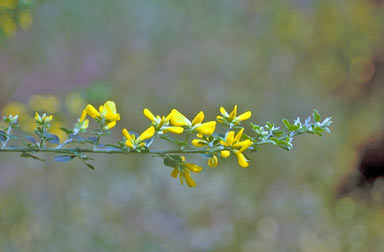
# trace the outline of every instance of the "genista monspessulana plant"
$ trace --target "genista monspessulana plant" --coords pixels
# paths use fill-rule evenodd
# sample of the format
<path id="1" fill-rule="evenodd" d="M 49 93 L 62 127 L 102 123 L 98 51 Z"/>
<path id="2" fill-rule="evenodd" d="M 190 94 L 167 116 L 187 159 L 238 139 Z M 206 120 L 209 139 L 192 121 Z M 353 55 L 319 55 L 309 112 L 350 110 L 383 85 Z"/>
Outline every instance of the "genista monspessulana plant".
<path id="1" fill-rule="evenodd" d="M 9 141 L 17 137 L 11 133 L 13 129 L 18 126 L 18 115 L 7 115 L 2 118 L 7 126 L 0 129 L 1 152 L 20 152 L 22 157 L 31 158 L 42 160 L 35 154 L 39 152 L 49 152 L 57 154 L 54 161 L 61 162 L 67 162 L 77 158 L 90 168 L 94 170 L 89 154 L 149 154 L 163 159 L 164 165 L 173 168 L 170 175 L 175 178 L 179 177 L 181 184 L 185 183 L 191 187 L 197 186 L 191 176 L 191 172 L 200 172 L 203 168 L 186 160 L 184 154 L 199 154 L 207 160 L 209 167 L 216 167 L 221 159 L 225 159 L 233 154 L 236 158 L 239 166 L 245 168 L 249 166 L 250 158 L 248 153 L 258 151 L 263 144 L 271 144 L 276 145 L 286 150 L 292 150 L 292 140 L 294 136 L 305 133 L 316 134 L 322 136 L 325 132 L 330 133 L 329 127 L 332 122 L 330 116 L 322 121 L 319 113 L 315 109 L 312 115 L 303 122 L 298 118 L 292 122 L 282 119 L 287 131 L 283 131 L 272 123 L 267 122 L 265 126 L 250 123 L 251 132 L 247 133 L 241 124 L 251 118 L 251 111 L 238 114 L 236 104 L 230 113 L 222 106 L 216 120 L 204 121 L 204 112 L 200 111 L 191 121 L 176 109 L 172 109 L 168 115 L 155 115 L 146 107 L 143 112 L 144 116 L 150 120 L 150 126 L 140 134 L 124 129 L 122 131 L 122 139 L 114 144 L 101 143 L 101 138 L 110 134 L 112 130 L 120 119 L 120 115 L 117 111 L 114 101 L 107 101 L 97 109 L 91 104 L 87 105 L 72 129 L 62 128 L 68 136 L 62 143 L 57 135 L 49 133 L 50 124 L 54 119 L 52 115 L 35 113 L 35 119 L 36 127 L 34 131 L 36 136 L 24 136 L 29 141 L 23 146 L 14 147 L 9 145 Z M 157 139 L 161 139 L 173 143 L 176 148 L 171 150 L 151 150 L 152 143 Z M 88 115 L 99 125 L 99 129 L 91 131 L 89 136 L 85 136 L 89 125 Z M 185 134 L 184 142 L 172 138 L 172 134 Z M 216 132 L 216 124 L 222 125 L 225 130 L 221 132 Z"/>

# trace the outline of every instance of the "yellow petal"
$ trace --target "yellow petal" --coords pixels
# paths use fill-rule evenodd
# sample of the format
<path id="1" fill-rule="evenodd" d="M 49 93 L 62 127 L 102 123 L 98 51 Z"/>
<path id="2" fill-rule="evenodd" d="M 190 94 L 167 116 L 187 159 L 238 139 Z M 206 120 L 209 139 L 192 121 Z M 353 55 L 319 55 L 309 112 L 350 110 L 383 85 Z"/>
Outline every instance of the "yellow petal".
<path id="1" fill-rule="evenodd" d="M 226 158 L 230 156 L 230 151 L 228 150 L 224 150 L 220 152 L 221 156 L 224 158 Z"/>
<path id="2" fill-rule="evenodd" d="M 190 174 L 186 169 L 185 174 L 185 180 L 188 186 L 191 187 L 195 187 L 196 185 L 195 181 L 191 178 Z"/>
<path id="3" fill-rule="evenodd" d="M 183 185 L 184 181 L 184 179 L 183 181 L 184 176 L 182 172 L 180 172 L 179 175 L 181 185 Z"/>
<path id="4" fill-rule="evenodd" d="M 222 116 L 218 116 L 217 115 L 216 120 L 221 123 L 224 122 L 224 118 Z"/>
<path id="5" fill-rule="evenodd" d="M 244 155 L 242 152 L 235 152 L 236 157 L 237 155 L 238 163 L 239 165 L 244 168 L 248 167 L 249 164 Z"/>
<path id="6" fill-rule="evenodd" d="M 54 118 L 53 117 L 52 115 L 48 116 L 47 116 L 45 120 L 46 121 L 50 121 Z"/>
<path id="7" fill-rule="evenodd" d="M 228 117 L 228 114 L 224 107 L 220 107 L 220 112 L 223 116 Z"/>
<path id="8" fill-rule="evenodd" d="M 83 122 L 87 114 L 85 108 L 82 112 L 80 119 L 80 122 Z"/>
<path id="9" fill-rule="evenodd" d="M 104 126 L 104 130 L 105 128 L 107 130 L 112 128 L 116 126 L 116 121 L 113 121 Z"/>
<path id="10" fill-rule="evenodd" d="M 86 113 L 93 118 L 100 117 L 100 113 L 95 109 L 95 107 L 90 104 L 89 103 L 86 107 Z"/>
<path id="11" fill-rule="evenodd" d="M 83 129 L 87 129 L 89 125 L 89 121 L 87 118 L 83 123 L 81 128 Z"/>
<path id="12" fill-rule="evenodd" d="M 211 121 L 201 124 L 201 126 L 197 127 L 197 131 L 201 134 L 208 135 L 212 135 L 214 133 L 216 125 L 216 121 Z"/>
<path id="13" fill-rule="evenodd" d="M 185 157 L 183 156 L 181 156 L 181 160 L 184 162 L 185 161 Z"/>
<path id="14" fill-rule="evenodd" d="M 148 118 L 148 119 L 152 121 L 156 121 L 156 118 L 155 117 L 149 109 L 145 108 L 143 111 L 144 116 Z"/>
<path id="15" fill-rule="evenodd" d="M 171 111 L 165 118 L 165 122 L 167 122 L 171 119 L 173 111 L 172 109 Z"/>
<path id="16" fill-rule="evenodd" d="M 153 126 L 151 126 L 143 132 L 138 138 L 138 140 L 142 141 L 150 138 L 154 135 L 155 131 L 155 127 Z"/>
<path id="17" fill-rule="evenodd" d="M 192 141 L 192 145 L 196 147 L 202 147 L 207 146 L 207 142 L 203 140 L 199 139 L 193 139 Z"/>
<path id="18" fill-rule="evenodd" d="M 239 151 L 242 152 L 243 152 L 250 147 L 253 143 L 252 141 L 248 140 L 249 142 L 244 143 L 242 147 L 241 147 Z"/>
<path id="19" fill-rule="evenodd" d="M 208 166 L 214 168 L 212 167 L 216 167 L 218 163 L 218 159 L 216 155 L 213 155 L 213 157 L 209 159 L 208 160 Z"/>
<path id="20" fill-rule="evenodd" d="M 242 128 L 236 135 L 234 139 L 234 142 L 239 142 L 241 138 L 244 131 L 244 128 Z"/>
<path id="21" fill-rule="evenodd" d="M 248 120 L 251 116 L 252 115 L 251 111 L 246 111 L 248 112 L 243 113 L 237 117 L 237 120 L 240 121 Z"/>
<path id="22" fill-rule="evenodd" d="M 195 117 L 192 121 L 192 125 L 200 124 L 204 119 L 204 115 L 203 111 L 200 111 Z"/>
<path id="23" fill-rule="evenodd" d="M 235 105 L 234 108 L 228 117 L 232 120 L 236 118 L 237 112 L 237 105 Z"/>
<path id="24" fill-rule="evenodd" d="M 125 144 L 130 148 L 133 148 L 133 144 L 132 139 L 130 140 L 126 140 Z"/>
<path id="25" fill-rule="evenodd" d="M 122 131 L 123 136 L 127 139 L 127 140 L 132 141 L 131 135 L 130 134 L 128 130 L 124 128 Z"/>
<path id="26" fill-rule="evenodd" d="M 116 108 L 116 104 L 112 101 L 109 100 L 104 103 L 104 108 L 106 108 L 108 112 L 114 113 L 113 114 L 117 112 Z"/>
<path id="27" fill-rule="evenodd" d="M 170 118 L 171 124 L 175 126 L 191 126 L 192 124 L 186 117 L 177 110 L 175 109 L 173 109 L 171 113 L 171 117 Z"/>
<path id="28" fill-rule="evenodd" d="M 162 131 L 167 132 L 169 132 L 177 134 L 179 134 L 183 133 L 184 129 L 185 128 L 173 126 L 169 126 L 171 127 L 167 127 Z"/>
<path id="29" fill-rule="evenodd" d="M 196 173 L 200 172 L 203 168 L 195 164 L 191 163 L 185 163 L 185 167 L 189 169 L 191 171 Z"/>
<path id="30" fill-rule="evenodd" d="M 111 121 L 119 121 L 120 119 L 120 114 L 117 113 L 107 112 L 104 116 L 106 120 Z"/>
<path id="31" fill-rule="evenodd" d="M 177 168 L 174 168 L 172 172 L 171 171 L 171 176 L 175 178 L 176 178 L 179 172 Z"/>
<path id="32" fill-rule="evenodd" d="M 35 117 L 34 117 L 36 121 L 41 121 L 41 119 L 40 115 L 36 112 L 35 113 Z"/>
<path id="33" fill-rule="evenodd" d="M 234 131 L 229 131 L 226 136 L 226 143 L 227 145 L 225 146 L 231 146 L 233 142 L 234 138 L 234 133 L 235 135 Z"/>
<path id="34" fill-rule="evenodd" d="M 98 109 L 99 111 L 99 113 L 104 113 L 105 115 L 106 111 L 105 109 L 104 111 L 104 106 L 102 105 L 100 105 Z"/>

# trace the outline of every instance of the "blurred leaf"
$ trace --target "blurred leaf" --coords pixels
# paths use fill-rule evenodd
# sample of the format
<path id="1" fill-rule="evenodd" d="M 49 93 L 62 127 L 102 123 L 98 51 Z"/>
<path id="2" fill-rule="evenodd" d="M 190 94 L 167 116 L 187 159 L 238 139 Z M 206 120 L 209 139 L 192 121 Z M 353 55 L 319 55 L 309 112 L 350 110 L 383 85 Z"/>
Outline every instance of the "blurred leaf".
<path id="1" fill-rule="evenodd" d="M 29 140 L 31 142 L 35 144 L 36 144 L 36 139 L 35 141 L 34 137 L 30 136 L 25 136 L 25 138 Z"/>
<path id="2" fill-rule="evenodd" d="M 46 161 L 36 156 L 26 152 L 23 152 L 20 156 L 24 158 L 30 158 L 44 162 Z"/>
<path id="3" fill-rule="evenodd" d="M 55 156 L 54 160 L 57 162 L 67 162 L 72 160 L 77 156 L 73 155 L 57 155 L 59 156 Z"/>

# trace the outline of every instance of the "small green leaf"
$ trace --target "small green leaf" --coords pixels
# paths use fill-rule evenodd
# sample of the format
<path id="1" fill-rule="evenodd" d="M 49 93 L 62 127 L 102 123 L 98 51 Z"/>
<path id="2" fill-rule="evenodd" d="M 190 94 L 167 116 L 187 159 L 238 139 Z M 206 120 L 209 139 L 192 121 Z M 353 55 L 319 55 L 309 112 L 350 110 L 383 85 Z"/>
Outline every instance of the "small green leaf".
<path id="1" fill-rule="evenodd" d="M 286 119 L 284 118 L 282 121 L 284 125 L 285 125 L 288 130 L 292 127 L 291 126 L 290 122 Z"/>
<path id="2" fill-rule="evenodd" d="M 57 156 L 53 159 L 57 162 L 66 162 L 70 161 L 76 157 L 75 155 L 59 155 Z"/>
<path id="3" fill-rule="evenodd" d="M 313 112 L 313 114 L 312 114 L 315 121 L 315 122 L 319 122 L 321 120 L 321 116 L 320 115 L 316 109 L 314 109 Z"/>
<path id="4" fill-rule="evenodd" d="M 36 156 L 26 152 L 23 152 L 20 156 L 24 158 L 32 158 L 36 160 L 38 160 L 44 162 L 46 161 Z"/>
<path id="5" fill-rule="evenodd" d="M 170 167 L 176 167 L 177 165 L 177 163 L 173 160 L 167 156 L 167 157 L 164 158 L 164 165 Z"/>

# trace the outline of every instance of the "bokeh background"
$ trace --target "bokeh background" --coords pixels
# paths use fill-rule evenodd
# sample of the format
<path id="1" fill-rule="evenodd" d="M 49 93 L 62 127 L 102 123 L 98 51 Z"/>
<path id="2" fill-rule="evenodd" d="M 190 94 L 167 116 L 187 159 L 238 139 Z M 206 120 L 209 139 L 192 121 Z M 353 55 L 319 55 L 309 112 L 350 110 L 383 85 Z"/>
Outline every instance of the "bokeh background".
<path id="1" fill-rule="evenodd" d="M 112 1 L 92 0 L 76 1 L 0 0 L 0 114 L 20 113 L 21 130 L 30 131 L 34 111 L 44 111 L 55 114 L 52 132 L 64 137 L 58 128 L 71 127 L 86 103 L 100 104 L 108 99 L 115 100 L 122 118 L 107 142 L 121 140 L 120 130 L 125 127 L 142 131 L 149 121 L 141 115 L 145 106 L 158 114 L 166 114 L 173 106 L 191 117 L 203 108 L 207 118 L 215 118 L 220 106 L 231 107 L 238 103 L 240 111 L 253 110 L 252 122 L 262 124 L 267 121 L 280 123 L 282 118 L 306 117 L 315 107 L 324 116 L 333 116 L 332 134 L 325 137 L 306 135 L 295 138 L 293 151 L 288 152 L 270 145 L 255 155 L 249 168 L 241 169 L 233 159 L 195 175 L 198 187 L 190 189 L 170 177 L 171 170 L 158 159 L 143 156 L 138 157 L 95 156 L 96 171 L 92 171 L 76 160 L 63 164 L 54 163 L 50 155 L 40 155 L 48 160 L 44 162 L 20 158 L 17 154 L 0 154 L 0 251 L 309 251 L 384 251 L 383 189 L 379 182 L 368 192 L 337 197 L 337 189 L 356 168 L 361 146 L 371 138 L 382 134 L 384 127 L 384 4 L 378 0 L 284 0 L 158 1 L 120 0 Z M 207 167 L 206 161 L 196 160 L 199 164 Z"/>

